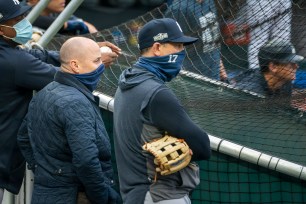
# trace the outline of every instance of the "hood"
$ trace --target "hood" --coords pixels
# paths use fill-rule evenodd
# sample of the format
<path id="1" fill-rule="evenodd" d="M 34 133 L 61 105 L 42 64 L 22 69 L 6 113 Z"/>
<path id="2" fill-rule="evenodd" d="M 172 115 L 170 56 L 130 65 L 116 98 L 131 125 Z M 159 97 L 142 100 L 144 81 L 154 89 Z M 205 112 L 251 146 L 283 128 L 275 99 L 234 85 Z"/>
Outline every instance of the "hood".
<path id="1" fill-rule="evenodd" d="M 150 72 L 146 70 L 141 68 L 137 68 L 133 67 L 134 68 L 130 68 L 123 71 L 119 78 L 119 80 L 118 85 L 121 90 L 124 90 L 132 88 L 149 79 L 151 79 L 153 78 L 159 81 L 162 81 L 157 76 Z"/>

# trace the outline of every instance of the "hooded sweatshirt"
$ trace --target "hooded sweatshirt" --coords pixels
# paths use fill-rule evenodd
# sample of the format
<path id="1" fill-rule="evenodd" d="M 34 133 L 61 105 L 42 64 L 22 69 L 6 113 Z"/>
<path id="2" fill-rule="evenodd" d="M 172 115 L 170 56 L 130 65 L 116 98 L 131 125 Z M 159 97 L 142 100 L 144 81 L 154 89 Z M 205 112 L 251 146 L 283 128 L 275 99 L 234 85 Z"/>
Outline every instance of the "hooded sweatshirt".
<path id="1" fill-rule="evenodd" d="M 166 132 L 170 135 L 185 140 L 193 152 L 192 160 L 204 160 L 209 158 L 211 153 L 209 139 L 207 134 L 191 120 L 173 92 L 164 84 L 166 83 L 152 73 L 139 67 L 127 68 L 121 75 L 119 79 L 119 85 L 115 95 L 114 108 L 114 134 L 115 150 L 119 179 L 121 194 L 124 203 L 143 204 L 146 193 L 150 191 L 153 201 L 157 202 L 162 200 L 182 198 L 197 186 L 199 181 L 198 169 L 196 165 L 190 165 L 178 172 L 165 176 L 158 174 L 156 182 L 153 181 L 156 173 L 152 155 L 142 150 L 142 146 L 146 143 L 163 136 Z"/>

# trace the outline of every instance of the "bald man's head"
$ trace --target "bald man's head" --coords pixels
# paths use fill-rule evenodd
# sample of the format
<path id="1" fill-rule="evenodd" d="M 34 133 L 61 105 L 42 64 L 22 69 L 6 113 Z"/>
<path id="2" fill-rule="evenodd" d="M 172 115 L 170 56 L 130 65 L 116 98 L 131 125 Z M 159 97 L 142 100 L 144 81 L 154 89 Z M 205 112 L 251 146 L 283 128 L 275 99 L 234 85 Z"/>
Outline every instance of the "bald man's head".
<path id="1" fill-rule="evenodd" d="M 101 65 L 101 56 L 100 49 L 97 43 L 94 41 L 88 38 L 82 37 L 75 37 L 68 39 L 62 46 L 60 50 L 60 55 L 61 67 L 62 71 L 66 72 L 75 73 L 85 73 L 93 69 L 87 70 L 80 70 L 76 71 L 76 69 L 80 68 L 81 69 L 86 69 L 91 65 L 86 65 L 86 63 L 94 62 L 95 60 L 99 60 Z"/>
<path id="2" fill-rule="evenodd" d="M 98 46 L 98 44 L 94 41 L 88 38 L 82 37 L 75 37 L 68 39 L 62 46 L 60 50 L 60 55 L 61 63 L 66 63 L 70 61 L 72 59 L 80 59 L 86 55 L 86 52 L 89 48 L 90 50 L 92 46 Z"/>

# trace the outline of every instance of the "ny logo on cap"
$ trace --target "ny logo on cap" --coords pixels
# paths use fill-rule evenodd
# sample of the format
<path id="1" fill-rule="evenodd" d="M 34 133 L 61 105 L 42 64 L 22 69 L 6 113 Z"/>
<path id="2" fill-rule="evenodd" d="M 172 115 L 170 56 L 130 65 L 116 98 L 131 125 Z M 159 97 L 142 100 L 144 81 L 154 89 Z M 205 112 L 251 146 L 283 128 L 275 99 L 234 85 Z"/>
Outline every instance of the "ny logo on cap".
<path id="1" fill-rule="evenodd" d="M 13 1 L 15 5 L 19 5 L 20 4 L 19 0 L 13 0 Z"/>
<path id="2" fill-rule="evenodd" d="M 3 17 L 3 14 L 1 12 L 0 14 L 0 19 L 4 18 Z"/>

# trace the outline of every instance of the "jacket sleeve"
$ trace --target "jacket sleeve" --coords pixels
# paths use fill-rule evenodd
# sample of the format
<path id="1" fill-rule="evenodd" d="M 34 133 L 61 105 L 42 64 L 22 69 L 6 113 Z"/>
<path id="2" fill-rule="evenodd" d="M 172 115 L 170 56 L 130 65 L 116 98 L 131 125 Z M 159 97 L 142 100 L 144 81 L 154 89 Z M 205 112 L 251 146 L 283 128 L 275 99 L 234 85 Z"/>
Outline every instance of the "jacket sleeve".
<path id="1" fill-rule="evenodd" d="M 48 51 L 44 49 L 30 49 L 26 51 L 29 52 L 29 53 L 43 62 L 54 65 L 55 66 L 59 67 L 60 65 L 60 61 L 59 52 L 57 51 Z"/>
<path id="2" fill-rule="evenodd" d="M 82 183 L 85 188 L 86 193 L 90 201 L 94 203 L 107 203 L 109 194 L 109 190 L 110 186 L 108 185 L 106 176 L 102 169 L 99 158 L 99 149 L 96 143 L 95 114 L 88 103 L 84 103 L 80 100 L 68 104 L 63 111 L 64 120 L 65 126 L 65 132 L 68 142 L 70 148 L 72 153 L 72 163 L 75 168 L 77 175 L 79 179 Z"/>
<path id="3" fill-rule="evenodd" d="M 15 84 L 20 87 L 33 90 L 40 90 L 53 80 L 56 72 L 59 68 L 54 66 L 54 65 L 46 63 L 40 59 L 32 55 L 25 51 L 21 51 L 17 57 L 19 59 L 14 62 L 12 62 L 16 64 L 14 66 L 16 70 L 15 71 Z M 44 60 L 48 62 L 49 57 L 45 56 Z"/>
<path id="4" fill-rule="evenodd" d="M 28 163 L 28 169 L 35 171 L 35 167 L 36 163 L 34 157 L 32 148 L 30 142 L 30 140 L 28 132 L 28 123 L 27 116 L 26 116 L 23 121 L 19 129 L 17 136 L 17 141 L 21 152 L 25 158 L 27 163 Z"/>
<path id="5" fill-rule="evenodd" d="M 208 135 L 198 126 L 193 122 L 179 102 L 177 98 L 172 91 L 167 88 L 160 88 L 153 94 L 147 107 L 146 114 L 152 124 L 162 130 L 167 131 L 171 135 L 175 137 L 184 139 L 187 143 L 193 152 L 192 160 L 204 160 L 209 158 L 211 154 L 210 143 Z"/>

